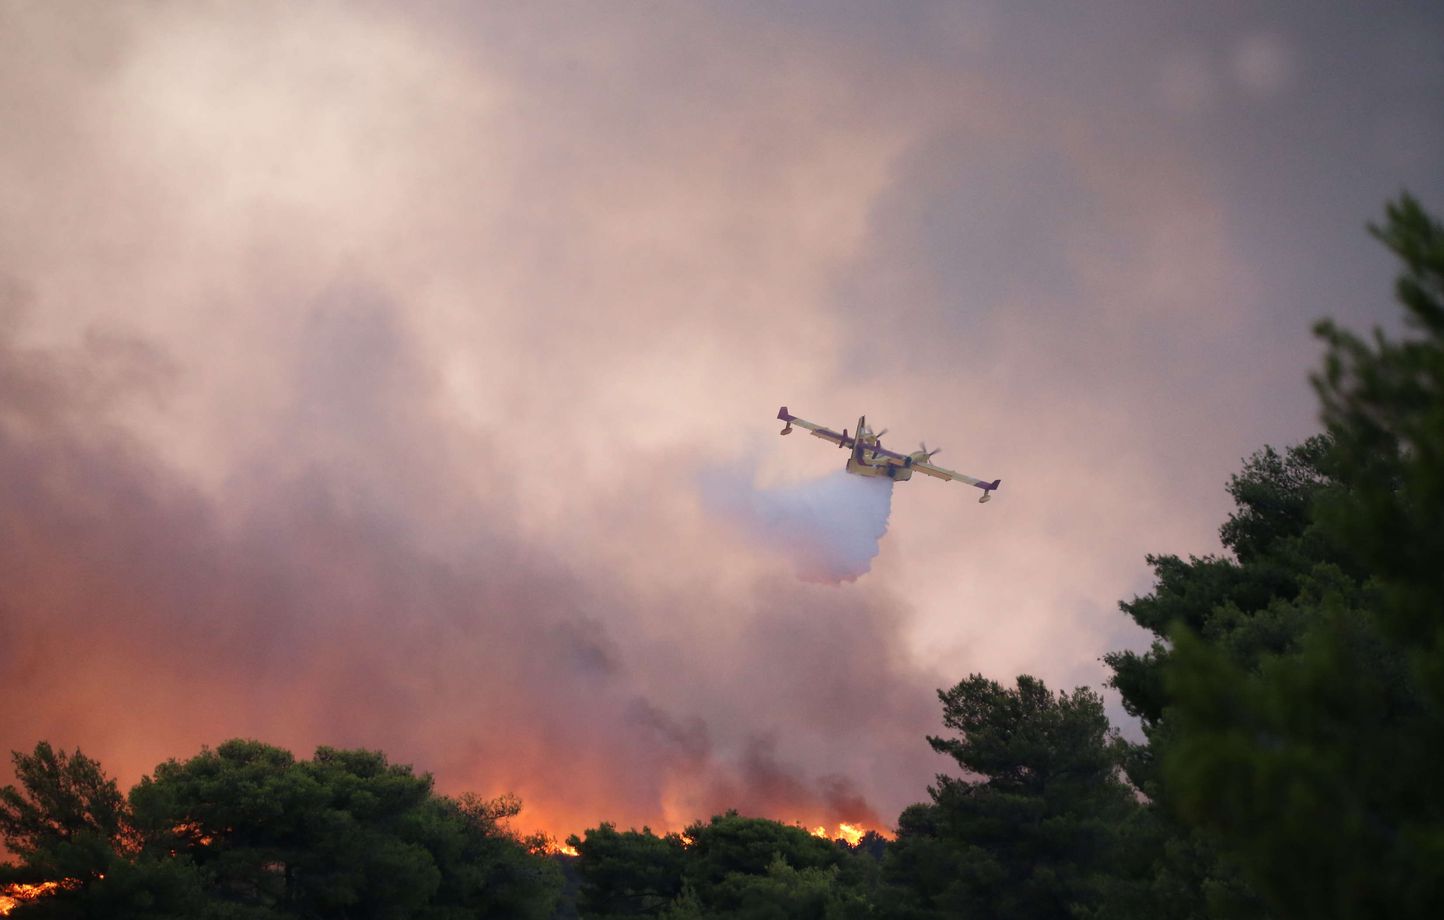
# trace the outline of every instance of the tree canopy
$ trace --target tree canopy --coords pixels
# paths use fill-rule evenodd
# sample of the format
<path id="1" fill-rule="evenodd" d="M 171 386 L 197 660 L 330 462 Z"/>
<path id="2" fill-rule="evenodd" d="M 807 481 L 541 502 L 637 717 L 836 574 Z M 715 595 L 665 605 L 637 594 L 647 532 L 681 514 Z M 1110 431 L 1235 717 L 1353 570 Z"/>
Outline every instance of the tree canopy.
<path id="1" fill-rule="evenodd" d="M 980 675 L 974 675 L 941 693 L 945 725 L 959 733 L 955 737 L 927 739 L 936 751 L 950 755 L 965 772 L 963 777 L 940 775 L 929 792 L 932 802 L 909 807 L 900 817 L 896 842 L 890 847 L 885 864 L 886 878 L 897 895 L 897 917 L 986 916 L 1004 918 L 1075 916 L 1102 899 L 1099 878 L 1114 860 L 1117 829 L 1134 806 L 1131 792 L 1118 776 L 1120 749 L 1098 694 L 1086 688 L 1052 694 L 1040 680 L 1024 675 L 1009 689 Z"/>
<path id="2" fill-rule="evenodd" d="M 512 800 L 451 799 L 434 793 L 431 778 L 390 762 L 378 752 L 320 747 L 311 760 L 297 760 L 289 751 L 255 741 L 232 740 L 185 761 L 166 760 L 132 790 L 127 801 L 89 758 L 56 756 L 43 741 L 32 755 L 15 755 L 23 792 L 9 786 L 0 792 L 0 833 L 21 862 L 12 872 L 12 881 L 63 880 L 55 894 L 24 904 L 17 914 L 32 916 L 245 917 L 451 918 L 476 916 L 549 917 L 562 880 L 557 866 L 506 831 L 499 822 L 520 807 Z"/>
<path id="3" fill-rule="evenodd" d="M 687 917 L 728 918 L 805 918 L 862 917 L 871 915 L 870 897 L 877 878 L 877 860 L 862 847 L 819 838 L 796 826 L 730 812 L 691 824 L 683 832 L 657 836 L 648 829 L 621 832 L 605 823 L 567 841 L 579 853 L 578 868 L 581 881 L 578 903 L 580 915 L 588 918 Z"/>
<path id="4" fill-rule="evenodd" d="M 31 754 L 13 753 L 14 772 L 22 787 L 7 786 L 0 790 L 0 837 L 23 865 L 23 870 L 11 872 L 10 881 L 39 882 L 59 878 L 89 881 L 103 874 L 111 865 L 115 851 L 124 846 L 129 833 L 128 811 L 115 781 L 105 776 L 98 763 L 77 750 L 72 753 L 57 751 L 42 740 Z"/>
<path id="5" fill-rule="evenodd" d="M 1301 560 L 1297 591 L 1229 612 L 1238 633 L 1262 615 L 1285 622 L 1286 641 L 1263 647 L 1248 661 L 1209 633 L 1183 625 L 1173 628 L 1174 662 L 1164 675 L 1175 735 L 1161 759 L 1164 778 L 1181 813 L 1238 855 L 1250 879 L 1278 915 L 1288 917 L 1433 916 L 1444 901 L 1444 802 L 1431 792 L 1444 748 L 1444 371 L 1444 230 L 1408 197 L 1389 208 L 1387 222 L 1373 231 L 1405 264 L 1397 289 L 1411 336 L 1399 342 L 1378 331 L 1368 341 L 1324 322 L 1318 330 L 1329 345 L 1323 370 L 1317 377 L 1329 447 L 1319 461 L 1327 483 L 1313 490 L 1304 530 L 1319 537 L 1296 551 Z"/>
<path id="6" fill-rule="evenodd" d="M 1444 739 L 1444 565 L 1444 231 L 1408 197 L 1389 207 L 1385 225 L 1372 229 L 1405 265 L 1397 287 L 1410 337 L 1399 342 L 1378 331 L 1368 341 L 1326 322 L 1317 327 L 1329 350 L 1315 384 L 1322 402 L 1325 433 L 1283 454 L 1265 448 L 1229 484 L 1238 509 L 1220 531 L 1231 557 L 1153 559 L 1159 582 L 1151 595 L 1123 604 L 1124 611 L 1159 638 L 1147 654 L 1117 653 L 1108 657 L 1125 704 L 1141 721 L 1148 739 L 1129 759 L 1131 777 L 1156 801 L 1159 824 L 1179 821 L 1165 837 L 1191 843 L 1183 852 L 1212 854 L 1218 877 L 1241 876 L 1269 912 L 1280 917 L 1433 916 L 1444 897 L 1444 808 L 1430 792 Z M 1189 892 L 1208 909 L 1204 885 Z"/>

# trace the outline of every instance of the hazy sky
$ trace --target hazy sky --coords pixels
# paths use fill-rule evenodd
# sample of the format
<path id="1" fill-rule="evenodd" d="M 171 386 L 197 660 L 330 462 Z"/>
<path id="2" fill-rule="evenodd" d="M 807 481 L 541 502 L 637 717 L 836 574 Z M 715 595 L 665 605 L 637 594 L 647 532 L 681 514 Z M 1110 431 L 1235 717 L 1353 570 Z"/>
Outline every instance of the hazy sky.
<path id="1" fill-rule="evenodd" d="M 1401 189 L 1444 211 L 1444 7 L 1431 3 L 1108 3 L 111 4 L 0 2 L 0 750 L 77 744 L 129 785 L 161 760 L 241 735 L 308 752 L 318 743 L 374 747 L 435 774 L 443 790 L 521 794 L 525 824 L 563 833 L 608 820 L 672 828 L 727 806 L 790 820 L 889 824 L 946 764 L 923 740 L 941 727 L 935 691 L 978 671 L 1005 682 L 1026 671 L 1061 689 L 1104 681 L 1103 653 L 1145 641 L 1115 605 L 1150 586 L 1145 553 L 1216 551 L 1228 475 L 1256 448 L 1297 442 L 1315 429 L 1313 321 L 1329 315 L 1355 327 L 1394 322 L 1390 260 L 1363 229 Z M 765 539 L 728 505 L 818 486 L 844 459 L 822 441 L 775 437 L 777 406 L 838 428 L 865 412 L 901 448 L 925 437 L 943 465 L 1004 483 L 986 507 L 969 487 L 926 480 L 899 485 L 872 570 L 840 584 L 798 579 L 790 540 Z"/>

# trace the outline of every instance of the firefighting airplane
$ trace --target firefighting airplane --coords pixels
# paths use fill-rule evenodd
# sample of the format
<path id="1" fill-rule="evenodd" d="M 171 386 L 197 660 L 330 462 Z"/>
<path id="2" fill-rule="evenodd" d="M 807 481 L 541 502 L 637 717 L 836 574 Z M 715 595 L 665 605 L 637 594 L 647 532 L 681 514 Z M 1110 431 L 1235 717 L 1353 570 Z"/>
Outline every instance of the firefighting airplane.
<path id="1" fill-rule="evenodd" d="M 1001 479 L 988 482 L 933 465 L 929 461 L 940 449 L 928 450 L 925 443 L 920 445 L 921 450 L 907 454 L 901 454 L 884 448 L 880 439 L 887 429 L 874 433 L 867 427 L 865 416 L 859 418 L 855 436 L 850 436 L 846 428 L 840 433 L 791 415 L 784 405 L 779 411 L 777 418 L 787 423 L 779 434 L 790 435 L 794 425 L 810 431 L 813 436 L 835 443 L 840 448 L 853 448 L 846 465 L 846 471 L 863 476 L 886 477 L 895 481 L 907 481 L 915 470 L 945 480 L 957 480 L 981 489 L 984 493 L 979 499 L 980 504 L 988 502 L 993 491 L 1000 487 Z"/>

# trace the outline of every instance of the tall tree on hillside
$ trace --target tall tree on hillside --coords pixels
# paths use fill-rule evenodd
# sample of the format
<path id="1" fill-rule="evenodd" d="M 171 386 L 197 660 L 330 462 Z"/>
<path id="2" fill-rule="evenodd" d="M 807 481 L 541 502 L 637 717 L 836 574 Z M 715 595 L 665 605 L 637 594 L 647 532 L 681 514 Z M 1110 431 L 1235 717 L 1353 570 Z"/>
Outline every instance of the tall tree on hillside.
<path id="1" fill-rule="evenodd" d="M 890 895 L 884 913 L 902 918 L 981 916 L 1000 918 L 1084 917 L 1102 900 L 1104 876 L 1113 870 L 1118 830 L 1136 808 L 1131 791 L 1118 775 L 1120 749 L 1097 694 L 1086 688 L 1054 695 L 1037 679 L 1022 675 L 1012 689 L 975 674 L 947 691 L 940 691 L 946 726 L 960 733 L 953 738 L 928 738 L 935 750 L 951 755 L 965 772 L 964 778 L 941 776 L 929 791 L 933 802 L 910 806 L 900 817 L 897 837 L 883 864 Z"/>
<path id="2" fill-rule="evenodd" d="M 78 750 L 69 754 L 41 741 L 31 754 L 12 753 L 15 773 L 22 787 L 8 785 L 0 790 L 0 839 L 20 861 L 27 881 L 72 879 L 85 884 L 106 870 L 114 860 L 117 849 L 124 846 L 129 835 L 128 809 L 115 781 L 105 776 L 98 763 Z"/>
<path id="3" fill-rule="evenodd" d="M 1336 442 L 1335 460 L 1350 482 L 1351 498 L 1325 509 L 1331 531 L 1355 548 L 1384 593 L 1378 610 L 1389 640 L 1409 649 L 1410 663 L 1424 681 L 1432 707 L 1444 701 L 1444 544 L 1444 227 L 1408 195 L 1388 207 L 1386 223 L 1370 229 L 1404 264 L 1395 288 L 1411 337 L 1395 341 L 1377 330 L 1369 342 L 1326 321 L 1317 330 L 1329 345 L 1323 372 L 1313 379 L 1323 403 L 1323 418 Z"/>
<path id="4" fill-rule="evenodd" d="M 1318 523 L 1317 509 L 1328 497 L 1345 491 L 1330 464 L 1331 439 L 1321 434 L 1280 454 L 1270 446 L 1253 455 L 1227 485 L 1236 507 L 1219 533 L 1227 554 L 1201 557 L 1149 556 L 1157 580 L 1153 592 L 1121 604 L 1122 610 L 1156 637 L 1148 652 L 1119 651 L 1105 656 L 1126 711 L 1138 718 L 1147 743 L 1126 746 L 1125 762 L 1129 778 L 1149 799 L 1126 831 L 1132 866 L 1110 886 L 1111 911 L 1143 917 L 1182 918 L 1265 916 L 1266 908 L 1246 882 L 1237 854 L 1223 851 L 1214 832 L 1178 820 L 1178 805 L 1160 777 L 1160 764 L 1174 748 L 1179 728 L 1167 682 L 1176 651 L 1172 640 L 1176 629 L 1204 638 L 1238 668 L 1251 671 L 1267 657 L 1294 652 L 1316 610 L 1318 599 L 1331 591 L 1354 595 L 1363 590 L 1362 564 Z"/>
<path id="5" fill-rule="evenodd" d="M 21 784 L 0 789 L 0 841 L 19 861 L 12 865 L 0 865 L 0 884 L 54 885 L 46 894 L 23 903 L 13 911 L 16 918 L 112 918 L 125 917 L 176 918 L 196 916 L 201 903 L 199 879 L 189 867 L 137 856 L 138 838 L 131 822 L 129 809 L 114 780 L 106 776 L 98 763 L 78 750 L 69 754 L 41 741 L 31 754 L 13 753 L 16 775 Z"/>
<path id="6" fill-rule="evenodd" d="M 1444 748 L 1444 384 L 1444 229 L 1408 197 L 1389 208 L 1387 222 L 1373 231 L 1405 264 L 1397 289 L 1412 336 L 1397 342 L 1378 332 L 1368 342 L 1325 322 L 1319 329 L 1329 346 L 1324 372 L 1316 378 L 1333 447 L 1329 458 L 1343 487 L 1317 506 L 1318 526 L 1357 559 L 1369 578 L 1361 586 L 1332 571 L 1311 598 L 1311 614 L 1294 648 L 1243 669 L 1204 637 L 1179 629 L 1175 665 L 1166 676 L 1179 739 L 1162 761 L 1163 775 L 1188 819 L 1217 833 L 1248 865 L 1256 885 L 1281 917 L 1435 916 L 1444 898 L 1444 800 L 1432 793 Z"/>
<path id="7" fill-rule="evenodd" d="M 1160 828 L 1177 817 L 1187 825 L 1166 836 L 1174 850 L 1220 854 L 1213 866 L 1242 872 L 1272 914 L 1282 917 L 1433 916 L 1444 897 L 1444 809 L 1430 792 L 1444 739 L 1444 479 L 1444 231 L 1408 198 L 1389 208 L 1388 223 L 1374 231 L 1406 264 L 1397 290 L 1415 336 L 1398 343 L 1379 333 L 1369 343 L 1326 323 L 1319 330 L 1330 345 L 1324 371 L 1315 381 L 1323 400 L 1327 433 L 1281 456 L 1269 449 L 1253 458 L 1230 488 L 1239 508 L 1220 533 L 1232 557 L 1154 559 L 1158 587 L 1123 608 L 1160 638 L 1149 653 L 1108 656 L 1126 706 L 1141 719 L 1150 744 L 1132 752 L 1129 772 L 1154 801 Z M 1162 876 L 1176 869 L 1164 857 L 1154 867 Z M 1206 904 L 1208 892 L 1199 887 L 1192 895 Z"/>

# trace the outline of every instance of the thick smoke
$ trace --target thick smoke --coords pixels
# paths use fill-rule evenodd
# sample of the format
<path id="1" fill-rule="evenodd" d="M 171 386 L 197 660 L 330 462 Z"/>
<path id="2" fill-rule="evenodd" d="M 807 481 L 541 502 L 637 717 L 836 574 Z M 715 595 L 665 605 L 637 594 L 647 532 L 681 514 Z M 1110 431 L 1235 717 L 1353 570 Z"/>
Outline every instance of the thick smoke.
<path id="1" fill-rule="evenodd" d="M 800 579 L 825 583 L 853 581 L 868 571 L 887 528 L 891 507 L 893 483 L 890 479 L 861 477 L 839 469 L 822 477 L 802 482 L 758 489 L 735 477 L 715 475 L 703 487 L 712 504 L 731 516 L 768 549 L 789 559 Z"/>
<path id="2" fill-rule="evenodd" d="M 922 738 L 931 723 L 930 681 L 909 669 L 888 604 L 862 594 L 823 598 L 807 586 L 756 583 L 666 599 L 517 535 L 524 516 L 499 499 L 468 494 L 451 462 L 473 462 L 451 432 L 409 407 L 424 405 L 432 384 L 389 299 L 363 283 L 334 285 L 310 307 L 291 408 L 277 413 L 270 448 L 243 463 L 217 495 L 161 459 L 118 419 L 127 403 L 182 388 L 164 354 L 138 341 L 93 336 L 76 349 L 19 346 L 13 309 L 0 329 L 0 674 L 0 750 L 28 749 L 38 738 L 86 750 L 127 784 L 168 756 L 186 756 L 231 736 L 257 737 L 304 753 L 319 743 L 372 747 L 437 774 L 442 789 L 521 794 L 526 823 L 561 835 L 606 820 L 670 829 L 728 808 L 807 823 L 885 822 L 924 787 L 931 768 Z M 848 745 L 858 731 L 870 732 L 898 757 Z"/>

